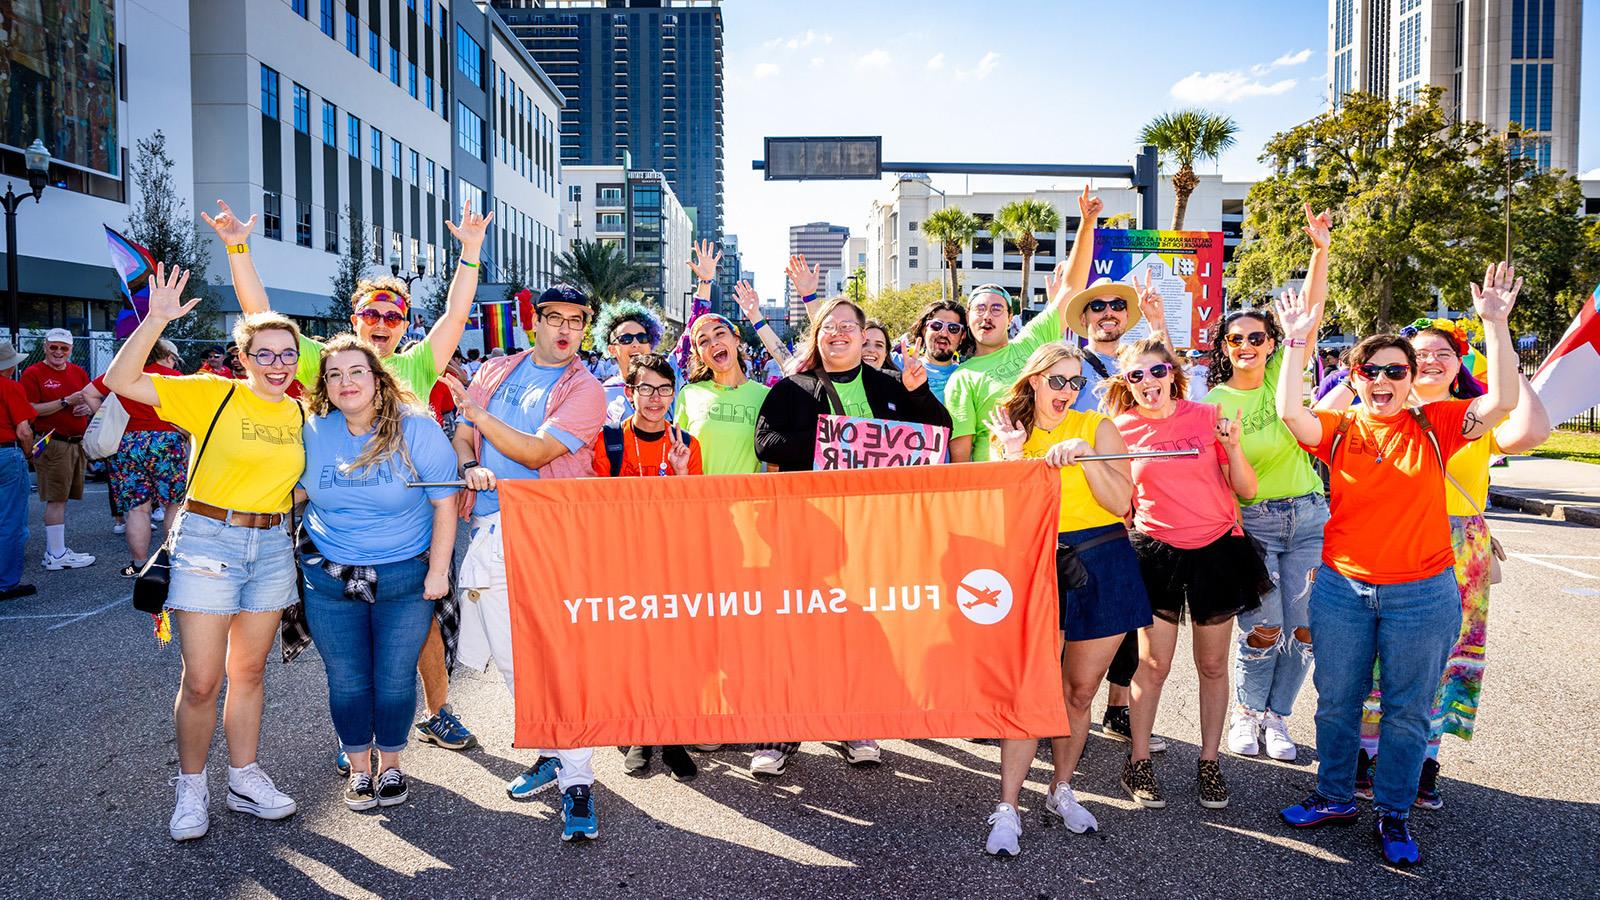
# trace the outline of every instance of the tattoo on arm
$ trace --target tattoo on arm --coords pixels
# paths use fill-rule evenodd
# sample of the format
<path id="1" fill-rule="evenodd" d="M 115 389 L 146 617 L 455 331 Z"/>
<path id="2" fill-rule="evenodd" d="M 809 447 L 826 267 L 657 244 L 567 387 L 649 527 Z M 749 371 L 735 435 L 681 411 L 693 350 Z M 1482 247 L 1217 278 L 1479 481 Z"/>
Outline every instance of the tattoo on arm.
<path id="1" fill-rule="evenodd" d="M 1461 433 L 1464 437 L 1470 435 L 1483 424 L 1483 420 L 1473 411 L 1470 409 L 1466 411 L 1462 425 Z"/>

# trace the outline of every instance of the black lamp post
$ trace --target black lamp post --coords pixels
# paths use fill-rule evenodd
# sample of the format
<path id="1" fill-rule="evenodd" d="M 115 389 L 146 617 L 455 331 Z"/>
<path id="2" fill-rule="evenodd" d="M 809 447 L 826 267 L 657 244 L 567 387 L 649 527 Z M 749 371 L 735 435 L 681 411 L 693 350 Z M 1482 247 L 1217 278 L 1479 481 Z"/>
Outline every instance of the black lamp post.
<path id="1" fill-rule="evenodd" d="M 18 251 L 16 230 L 17 212 L 23 200 L 28 194 L 17 196 L 8 180 L 6 193 L 0 199 L 4 207 L 7 231 L 6 245 L 8 286 L 7 291 L 7 323 L 14 341 L 20 343 Z M 40 139 L 36 139 L 24 152 L 31 196 L 38 202 L 47 183 L 50 154 Z"/>
<path id="2" fill-rule="evenodd" d="M 389 260 L 391 273 L 397 278 L 403 280 L 406 285 L 409 294 L 412 284 L 426 275 L 426 266 L 424 262 L 418 261 L 415 266 L 415 274 L 401 275 L 401 256 L 397 253 L 393 253 Z"/>

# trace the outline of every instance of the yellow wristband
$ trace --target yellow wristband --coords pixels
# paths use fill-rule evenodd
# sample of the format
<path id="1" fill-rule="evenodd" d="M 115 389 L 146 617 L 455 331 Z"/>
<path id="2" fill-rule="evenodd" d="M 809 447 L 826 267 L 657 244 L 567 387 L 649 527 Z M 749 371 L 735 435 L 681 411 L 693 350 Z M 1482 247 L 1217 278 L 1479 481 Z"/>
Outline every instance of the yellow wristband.
<path id="1" fill-rule="evenodd" d="M 248 253 L 250 249 L 248 243 L 240 243 L 238 244 L 224 246 L 228 254 Z"/>

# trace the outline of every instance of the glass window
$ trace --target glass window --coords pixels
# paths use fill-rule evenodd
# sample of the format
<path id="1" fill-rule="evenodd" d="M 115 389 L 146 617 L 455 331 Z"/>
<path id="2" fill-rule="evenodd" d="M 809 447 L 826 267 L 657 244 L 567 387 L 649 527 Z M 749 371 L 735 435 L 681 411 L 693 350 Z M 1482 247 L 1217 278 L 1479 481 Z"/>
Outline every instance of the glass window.
<path id="1" fill-rule="evenodd" d="M 297 245 L 308 248 L 312 246 L 311 206 L 308 201 L 296 200 L 296 217 L 295 221 L 296 233 L 295 241 Z"/>
<path id="2" fill-rule="evenodd" d="M 294 12 L 304 18 L 308 18 L 308 7 L 307 0 L 291 0 L 291 5 Z"/>
<path id="3" fill-rule="evenodd" d="M 392 46 L 389 50 L 389 73 L 391 82 L 396 86 L 400 86 L 400 76 L 399 49 Z"/>
<path id="4" fill-rule="evenodd" d="M 320 28 L 325 35 L 331 38 L 335 38 L 335 24 L 333 0 L 320 0 Z"/>
<path id="5" fill-rule="evenodd" d="M 419 98 L 418 89 L 418 72 L 415 62 L 407 62 L 407 88 L 408 92 L 413 99 Z"/>
<path id="6" fill-rule="evenodd" d="M 456 128 L 458 146 L 479 159 L 483 159 L 483 120 L 463 103 L 458 100 Z"/>
<path id="7" fill-rule="evenodd" d="M 434 83 L 431 75 L 424 75 L 424 101 L 427 108 L 431 111 L 435 109 L 434 98 Z"/>
<path id="8" fill-rule="evenodd" d="M 324 208 L 324 248 L 327 252 L 337 254 L 339 250 L 338 214 L 334 208 Z"/>
<path id="9" fill-rule="evenodd" d="M 324 100 L 322 106 L 322 140 L 325 145 L 332 147 L 336 146 L 336 130 L 337 112 L 334 105 Z"/>
<path id="10" fill-rule="evenodd" d="M 402 149 L 399 141 L 391 138 L 390 143 L 390 174 L 396 177 L 401 176 L 401 167 Z"/>
<path id="11" fill-rule="evenodd" d="M 359 159 L 361 154 L 361 122 L 358 117 L 347 113 L 347 139 L 346 148 L 349 156 Z"/>
<path id="12" fill-rule="evenodd" d="M 309 133 L 309 94 L 307 89 L 295 82 L 292 86 L 292 104 L 293 126 L 296 132 Z"/>
<path id="13" fill-rule="evenodd" d="M 263 217 L 264 233 L 267 238 L 281 241 L 281 195 L 274 192 L 264 192 L 263 199 Z"/>
<path id="14" fill-rule="evenodd" d="M 484 85 L 482 79 L 482 48 L 459 23 L 456 30 L 456 60 L 458 69 L 476 86 L 482 89 Z"/>
<path id="15" fill-rule="evenodd" d="M 419 170 L 420 166 L 419 159 L 419 154 L 413 149 L 408 152 L 408 181 L 411 186 L 419 186 Z"/>
<path id="16" fill-rule="evenodd" d="M 423 4 L 424 24 L 425 26 L 430 27 L 433 25 L 433 4 L 431 2 Z"/>
<path id="17" fill-rule="evenodd" d="M 279 74 L 273 69 L 263 64 L 260 68 L 260 108 L 263 115 L 276 120 L 279 115 L 278 103 L 279 89 Z"/>
<path id="18" fill-rule="evenodd" d="M 373 167 L 380 169 L 382 168 L 382 156 L 383 136 L 381 130 L 373 127 L 369 128 L 370 138 L 369 144 L 370 150 L 370 162 Z"/>
<path id="19" fill-rule="evenodd" d="M 436 190 L 436 166 L 434 160 L 426 159 L 425 171 L 426 177 L 425 186 L 428 193 L 433 194 Z"/>
<path id="20" fill-rule="evenodd" d="M 374 71 L 381 71 L 381 60 L 379 34 L 374 30 L 369 30 L 369 64 Z"/>
<path id="21" fill-rule="evenodd" d="M 345 13 L 345 45 L 348 52 L 359 57 L 358 38 L 358 21 L 355 13 L 348 10 Z"/>

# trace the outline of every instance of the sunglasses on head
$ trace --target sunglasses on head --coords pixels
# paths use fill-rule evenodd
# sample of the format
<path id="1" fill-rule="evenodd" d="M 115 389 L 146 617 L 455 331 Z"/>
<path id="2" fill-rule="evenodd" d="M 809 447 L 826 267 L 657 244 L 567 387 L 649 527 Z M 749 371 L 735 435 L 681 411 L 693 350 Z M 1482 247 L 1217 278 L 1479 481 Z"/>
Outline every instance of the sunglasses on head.
<path id="1" fill-rule="evenodd" d="M 647 332 L 640 332 L 638 333 L 633 333 L 619 334 L 612 337 L 612 344 L 627 345 L 635 343 L 647 344 L 649 339 Z"/>
<path id="2" fill-rule="evenodd" d="M 1411 373 L 1409 366 L 1402 364 L 1396 364 L 1380 365 L 1368 363 L 1357 366 L 1357 371 L 1366 379 L 1370 381 L 1376 381 L 1380 374 L 1390 381 L 1402 381 L 1409 377 Z"/>
<path id="3" fill-rule="evenodd" d="M 1171 366 L 1164 363 L 1151 366 L 1148 370 L 1134 369 L 1124 373 L 1126 380 L 1131 384 L 1137 384 L 1143 381 L 1146 374 L 1155 379 L 1165 378 L 1171 370 Z"/>
<path id="4" fill-rule="evenodd" d="M 363 322 L 370 326 L 374 326 L 381 322 L 392 327 L 397 326 L 406 322 L 406 318 L 403 314 L 396 311 L 386 311 L 381 313 L 368 307 L 355 313 Z"/>
<path id="5" fill-rule="evenodd" d="M 1087 303 L 1087 309 L 1091 312 L 1097 314 L 1103 312 L 1109 307 L 1112 311 L 1119 312 L 1125 312 L 1127 309 L 1127 304 L 1125 300 L 1121 299 L 1115 299 L 1108 301 L 1096 299 L 1092 300 Z"/>
<path id="6" fill-rule="evenodd" d="M 1070 386 L 1072 389 L 1081 391 L 1087 380 L 1085 376 L 1079 375 L 1070 376 L 1050 375 L 1046 377 L 1046 384 L 1053 390 L 1059 391 L 1064 390 Z"/>
<path id="7" fill-rule="evenodd" d="M 1269 336 L 1266 331 L 1253 331 L 1248 334 L 1230 333 L 1224 337 L 1225 342 L 1234 347 L 1242 347 L 1247 339 L 1251 346 L 1259 347 L 1265 343 Z"/>
<path id="8" fill-rule="evenodd" d="M 932 320 L 927 323 L 927 329 L 936 333 L 943 332 L 947 332 L 953 336 L 958 335 L 964 330 L 964 326 L 960 323 L 954 322 L 948 322 L 941 320 Z"/>

